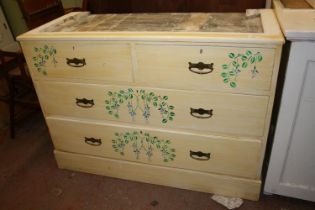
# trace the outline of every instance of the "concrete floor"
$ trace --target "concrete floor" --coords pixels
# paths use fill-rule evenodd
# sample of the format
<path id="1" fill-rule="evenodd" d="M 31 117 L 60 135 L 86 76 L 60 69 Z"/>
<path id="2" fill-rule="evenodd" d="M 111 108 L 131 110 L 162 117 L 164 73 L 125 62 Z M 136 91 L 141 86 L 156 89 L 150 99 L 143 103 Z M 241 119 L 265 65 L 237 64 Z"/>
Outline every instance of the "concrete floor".
<path id="1" fill-rule="evenodd" d="M 192 209 L 205 210 L 224 210 L 226 208 L 211 200 L 210 194 L 154 185 L 135 182 L 100 176 L 58 169 L 53 156 L 53 147 L 43 118 L 40 113 L 36 113 L 31 117 L 17 124 L 17 131 L 15 139 L 10 139 L 7 130 L 0 130 L 0 210 L 108 210 L 129 209 L 136 210 L 140 209 L 171 210 L 175 209 L 180 210 Z M 262 195 L 259 202 L 245 201 L 239 210 L 315 210 L 315 203 L 278 196 L 268 196 Z"/>

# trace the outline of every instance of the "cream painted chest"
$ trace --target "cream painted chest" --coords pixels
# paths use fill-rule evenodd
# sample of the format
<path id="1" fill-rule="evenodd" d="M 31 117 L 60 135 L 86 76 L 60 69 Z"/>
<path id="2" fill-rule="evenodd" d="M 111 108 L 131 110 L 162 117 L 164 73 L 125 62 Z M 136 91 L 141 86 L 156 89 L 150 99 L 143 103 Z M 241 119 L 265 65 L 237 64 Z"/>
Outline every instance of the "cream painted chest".
<path id="1" fill-rule="evenodd" d="M 200 14 L 196 13 L 142 14 L 123 14 L 91 15 L 85 12 L 69 14 L 18 37 L 26 57 L 55 148 L 55 157 L 60 168 L 80 171 L 162 185 L 257 200 L 259 196 L 261 182 L 260 176 L 273 102 L 283 39 L 272 10 L 261 10 L 258 15 L 247 17 L 243 14 Z"/>

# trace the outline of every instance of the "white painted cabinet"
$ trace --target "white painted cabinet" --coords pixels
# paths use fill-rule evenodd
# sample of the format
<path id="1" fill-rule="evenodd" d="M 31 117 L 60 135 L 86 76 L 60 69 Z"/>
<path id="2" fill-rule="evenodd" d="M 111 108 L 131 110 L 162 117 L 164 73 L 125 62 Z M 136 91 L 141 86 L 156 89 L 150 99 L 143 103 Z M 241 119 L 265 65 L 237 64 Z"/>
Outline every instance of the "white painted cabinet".
<path id="1" fill-rule="evenodd" d="M 309 200 L 315 201 L 315 42 L 292 42 L 291 51 L 290 55 L 280 109 L 272 151 L 265 188 L 265 192 L 272 193 Z"/>
<path id="2" fill-rule="evenodd" d="M 308 200 L 315 201 L 315 40 L 314 32 L 309 21 L 313 21 L 315 27 L 315 19 L 308 19 L 305 17 L 310 17 L 313 11 L 315 17 L 315 10 L 304 10 L 309 15 L 303 16 L 303 10 L 287 10 L 277 1 L 274 1 L 277 15 L 283 31 L 291 45 L 288 64 L 286 71 L 285 81 L 283 91 L 274 140 L 264 191 L 268 193 L 276 194 Z M 305 27 L 299 24 L 296 28 L 293 19 L 300 19 L 305 16 L 304 20 L 306 23 Z"/>

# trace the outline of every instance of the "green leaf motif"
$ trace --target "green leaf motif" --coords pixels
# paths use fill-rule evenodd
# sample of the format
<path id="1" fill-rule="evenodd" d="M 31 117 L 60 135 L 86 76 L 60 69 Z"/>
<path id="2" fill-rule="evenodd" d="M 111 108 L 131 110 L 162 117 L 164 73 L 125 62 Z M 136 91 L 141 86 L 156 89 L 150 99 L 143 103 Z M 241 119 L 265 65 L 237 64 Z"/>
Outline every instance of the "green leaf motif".
<path id="1" fill-rule="evenodd" d="M 47 75 L 46 66 L 47 62 L 51 59 L 51 63 L 55 66 L 57 63 L 55 56 L 57 52 L 55 48 L 53 46 L 49 47 L 49 46 L 45 44 L 43 47 L 34 47 L 33 49 L 35 53 L 35 57 L 34 55 L 32 59 L 34 63 L 33 65 L 37 70 L 37 71 L 42 73 L 42 74 L 46 76 Z"/>
<path id="2" fill-rule="evenodd" d="M 235 54 L 234 53 L 229 53 L 228 57 L 229 56 L 232 60 L 235 56 Z"/>
<path id="3" fill-rule="evenodd" d="M 229 76 L 227 74 L 227 72 L 223 72 L 222 71 L 221 76 L 225 78 L 225 77 Z"/>
<path id="4" fill-rule="evenodd" d="M 237 86 L 235 82 L 230 82 L 230 86 L 233 88 L 235 88 Z"/>
<path id="5" fill-rule="evenodd" d="M 258 54 L 260 55 L 257 55 L 257 59 L 260 63 L 263 59 L 262 55 Z"/>
<path id="6" fill-rule="evenodd" d="M 132 150 L 135 155 L 137 160 L 139 159 L 142 154 L 146 155 L 149 161 L 151 161 L 153 154 L 154 156 L 155 151 L 159 152 L 163 160 L 163 162 L 167 162 L 174 161 L 176 156 L 176 151 L 174 148 L 170 148 L 171 140 L 164 140 L 160 139 L 156 136 L 152 136 L 148 133 L 143 133 L 142 131 L 138 132 L 139 131 L 135 131 L 131 133 L 127 132 L 123 133 L 114 133 L 114 139 L 112 139 L 112 148 L 121 155 L 125 155 L 125 150 L 128 145 L 130 145 Z"/>
<path id="7" fill-rule="evenodd" d="M 251 56 L 252 54 L 253 53 L 249 50 L 247 50 L 245 54 L 248 56 Z"/>
<path id="8" fill-rule="evenodd" d="M 244 55 L 241 57 L 242 61 L 246 61 L 248 58 L 248 57 Z"/>
<path id="9" fill-rule="evenodd" d="M 113 116 L 117 119 L 120 117 L 119 110 L 121 106 L 126 105 L 128 110 L 129 115 L 130 115 L 133 121 L 138 114 L 144 118 L 147 123 L 151 115 L 152 107 L 159 112 L 162 118 L 161 123 L 165 124 L 169 121 L 174 120 L 175 113 L 174 111 L 175 107 L 168 104 L 168 96 L 162 96 L 158 95 L 153 92 L 147 92 L 143 89 L 139 90 L 134 90 L 130 88 L 126 91 L 122 90 L 116 91 L 108 91 L 106 95 L 105 104 L 105 108 L 108 114 Z"/>
<path id="10" fill-rule="evenodd" d="M 229 74 L 231 76 L 235 76 L 236 74 L 234 71 L 230 71 Z"/>
<path id="11" fill-rule="evenodd" d="M 230 52 L 227 56 L 232 60 L 228 63 L 222 64 L 222 69 L 221 76 L 223 79 L 223 83 L 229 83 L 230 88 L 236 88 L 237 86 L 237 79 L 240 73 L 243 71 L 247 70 L 248 67 L 252 66 L 251 74 L 252 74 L 251 78 L 255 78 L 258 73 L 257 67 L 257 63 L 262 61 L 263 57 L 261 53 L 259 52 L 255 53 L 255 54 L 250 50 L 246 50 L 244 54 L 238 53 L 238 54 Z"/>
<path id="12" fill-rule="evenodd" d="M 229 65 L 227 64 L 223 64 L 222 67 L 224 69 L 228 69 Z"/>
<path id="13" fill-rule="evenodd" d="M 236 61 L 232 61 L 233 66 L 236 67 L 239 65 Z"/>

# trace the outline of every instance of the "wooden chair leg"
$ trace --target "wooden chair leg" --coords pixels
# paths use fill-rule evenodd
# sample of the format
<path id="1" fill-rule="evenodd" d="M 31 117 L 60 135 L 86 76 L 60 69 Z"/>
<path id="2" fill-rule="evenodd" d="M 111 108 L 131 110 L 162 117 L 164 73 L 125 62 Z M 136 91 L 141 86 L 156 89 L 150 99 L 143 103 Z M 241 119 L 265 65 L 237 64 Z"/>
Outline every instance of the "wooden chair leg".
<path id="1" fill-rule="evenodd" d="M 25 67 L 25 59 L 22 53 L 6 52 L 0 50 L 0 57 L 1 71 L 1 77 L 3 74 L 8 84 L 9 94 L 7 101 L 9 106 L 9 127 L 11 139 L 15 138 L 16 106 L 17 104 L 29 106 L 27 105 L 37 105 L 31 99 L 27 100 L 29 96 L 33 96 L 29 94 L 35 93 L 31 79 L 27 73 Z M 10 71 L 17 68 L 20 70 L 20 74 L 16 75 L 17 74 L 10 74 Z"/>
<path id="2" fill-rule="evenodd" d="M 15 138 L 15 86 L 14 82 L 15 83 L 14 79 L 10 79 L 9 86 L 9 103 L 10 121 L 10 135 L 12 139 Z"/>

